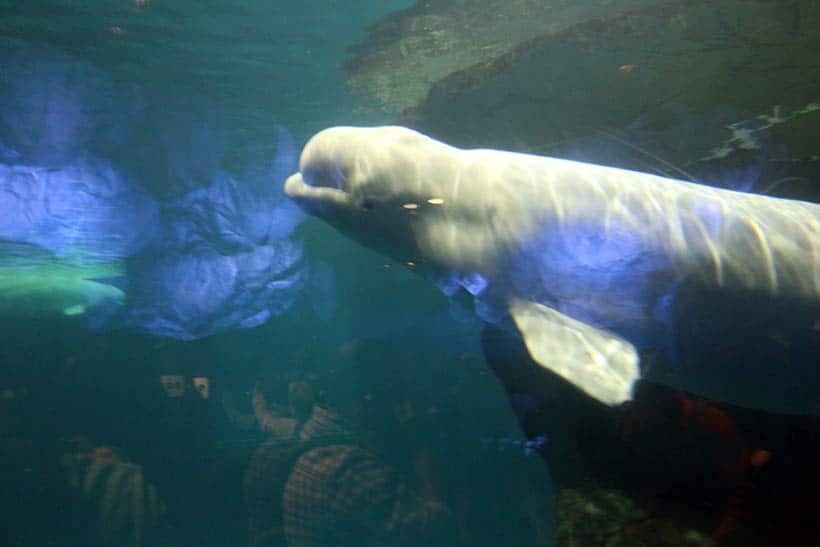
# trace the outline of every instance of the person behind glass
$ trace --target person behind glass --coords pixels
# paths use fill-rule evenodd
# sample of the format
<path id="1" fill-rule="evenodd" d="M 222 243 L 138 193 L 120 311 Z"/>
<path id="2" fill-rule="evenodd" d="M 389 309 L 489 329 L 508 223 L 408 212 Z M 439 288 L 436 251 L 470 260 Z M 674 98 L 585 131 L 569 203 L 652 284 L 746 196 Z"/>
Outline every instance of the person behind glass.
<path id="1" fill-rule="evenodd" d="M 249 521 L 250 540 L 253 547 L 271 547 L 281 545 L 293 547 L 392 545 L 439 545 L 452 544 L 450 512 L 424 487 L 426 497 L 408 487 L 408 482 L 372 450 L 340 410 L 324 404 L 313 404 L 306 421 L 289 438 L 273 437 L 261 446 L 252 457 L 244 479 L 244 488 Z M 300 388 L 292 385 L 293 400 L 302 402 Z M 292 411 L 297 416 L 307 408 L 292 405 Z"/>
<path id="2" fill-rule="evenodd" d="M 51 392 L 44 388 L 42 378 L 23 378 L 8 373 L 0 363 L 0 492 L 0 528 L 3 547 L 51 545 L 96 547 L 131 546 L 171 547 L 172 543 L 164 505 L 154 485 L 146 478 L 140 465 L 122 460 L 118 450 L 106 445 L 93 445 L 83 436 L 66 436 L 64 430 L 55 424 L 49 408 Z"/>
<path id="3" fill-rule="evenodd" d="M 308 379 L 292 381 L 288 383 L 288 406 L 286 411 L 268 399 L 264 387 L 265 381 L 260 378 L 255 385 L 252 397 L 252 406 L 260 429 L 264 432 L 285 438 L 292 437 L 299 427 L 305 422 L 311 414 L 314 404 L 318 401 L 319 395 L 314 383 Z"/>
<path id="4" fill-rule="evenodd" d="M 185 542 L 192 544 L 203 540 L 205 532 L 200 525 L 204 515 L 211 515 L 217 495 L 212 487 L 213 478 L 212 467 L 217 442 L 218 426 L 213 407 L 220 406 L 219 401 L 212 401 L 213 387 L 210 382 L 210 376 L 200 369 L 189 365 L 191 359 L 181 350 L 159 353 L 154 378 L 153 399 L 146 407 L 146 417 L 149 434 L 145 438 L 145 466 L 149 475 L 153 477 L 166 503 L 169 517 Z"/>

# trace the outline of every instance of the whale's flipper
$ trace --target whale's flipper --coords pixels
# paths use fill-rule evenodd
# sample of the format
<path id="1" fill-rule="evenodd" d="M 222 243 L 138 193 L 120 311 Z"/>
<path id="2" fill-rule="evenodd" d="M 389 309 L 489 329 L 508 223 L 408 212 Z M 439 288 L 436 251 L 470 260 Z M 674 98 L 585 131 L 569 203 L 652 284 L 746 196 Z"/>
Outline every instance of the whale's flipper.
<path id="1" fill-rule="evenodd" d="M 520 333 L 531 356 L 535 362 L 557 374 L 601 402 L 612 405 L 620 403 L 631 398 L 632 386 L 640 377 L 638 365 L 639 359 L 636 349 L 632 344 L 614 334 L 573 319 L 539 303 L 513 298 L 509 304 L 509 311 Z"/>

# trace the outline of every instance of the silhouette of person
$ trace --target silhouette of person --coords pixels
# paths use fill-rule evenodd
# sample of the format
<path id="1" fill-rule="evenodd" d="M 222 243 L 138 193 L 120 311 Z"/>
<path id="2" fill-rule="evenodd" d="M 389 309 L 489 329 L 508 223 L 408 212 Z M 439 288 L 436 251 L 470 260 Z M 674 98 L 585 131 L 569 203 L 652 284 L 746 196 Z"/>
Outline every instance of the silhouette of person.
<path id="1" fill-rule="evenodd" d="M 280 545 L 295 547 L 386 545 L 436 545 L 445 540 L 450 522 L 449 513 L 439 501 L 430 497 L 425 498 L 413 491 L 394 469 L 369 448 L 349 421 L 337 410 L 313 404 L 309 417 L 289 439 L 274 437 L 262 445 L 253 455 L 244 479 L 246 506 L 249 514 L 251 545 L 255 547 L 269 547 Z"/>

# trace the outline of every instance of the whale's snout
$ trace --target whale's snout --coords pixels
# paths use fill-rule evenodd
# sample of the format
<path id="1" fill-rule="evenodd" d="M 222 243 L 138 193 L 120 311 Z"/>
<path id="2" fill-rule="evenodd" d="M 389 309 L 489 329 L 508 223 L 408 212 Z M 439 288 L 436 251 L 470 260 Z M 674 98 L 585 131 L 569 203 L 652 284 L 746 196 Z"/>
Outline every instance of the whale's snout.
<path id="1" fill-rule="evenodd" d="M 313 184 L 307 183 L 302 173 L 296 173 L 287 178 L 284 185 L 284 191 L 287 196 L 304 206 L 322 204 L 332 204 L 340 206 L 348 204 L 349 199 L 346 193 L 338 188 L 314 184 L 317 183 L 315 176 L 312 180 Z"/>
<path id="2" fill-rule="evenodd" d="M 300 173 L 296 173 L 287 178 L 284 184 L 284 191 L 286 195 L 290 198 L 294 199 L 298 197 L 300 190 L 305 184 Z"/>

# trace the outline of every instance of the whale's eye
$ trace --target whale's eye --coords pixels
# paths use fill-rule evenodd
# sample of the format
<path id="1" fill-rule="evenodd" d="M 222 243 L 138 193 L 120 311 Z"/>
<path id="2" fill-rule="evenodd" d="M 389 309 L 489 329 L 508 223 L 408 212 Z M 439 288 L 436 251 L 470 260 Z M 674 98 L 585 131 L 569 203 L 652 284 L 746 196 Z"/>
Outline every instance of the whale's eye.
<path id="1" fill-rule="evenodd" d="M 373 200 L 369 199 L 364 199 L 366 200 L 363 200 L 361 205 L 362 209 L 366 210 L 367 211 L 371 211 L 375 209 L 375 203 Z"/>

